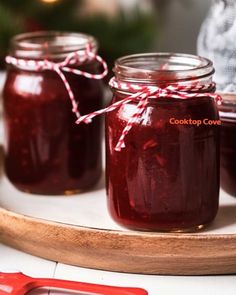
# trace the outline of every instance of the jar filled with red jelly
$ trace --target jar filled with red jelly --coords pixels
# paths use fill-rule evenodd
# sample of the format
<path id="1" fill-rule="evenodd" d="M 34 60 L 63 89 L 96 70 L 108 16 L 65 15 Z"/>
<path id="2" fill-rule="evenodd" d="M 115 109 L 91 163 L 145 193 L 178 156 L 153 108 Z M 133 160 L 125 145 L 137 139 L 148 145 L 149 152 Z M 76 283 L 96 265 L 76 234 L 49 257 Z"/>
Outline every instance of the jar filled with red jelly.
<path id="1" fill-rule="evenodd" d="M 20 190 L 38 194 L 70 194 L 90 188 L 98 181 L 101 175 L 101 142 L 100 138 L 101 128 L 100 118 L 95 118 L 91 124 L 76 125 L 75 121 L 79 115 L 78 111 L 82 114 L 96 110 L 102 106 L 103 96 L 102 81 L 92 78 L 88 75 L 95 75 L 101 72 L 100 64 L 94 57 L 97 51 L 97 41 L 92 37 L 84 34 L 74 33 L 48 32 L 36 32 L 19 35 L 12 39 L 10 52 L 8 58 L 8 73 L 3 95 L 5 137 L 5 173 L 12 184 Z"/>
<path id="2" fill-rule="evenodd" d="M 220 154 L 221 158 L 220 167 L 220 183 L 223 190 L 233 196 L 236 196 L 236 166 L 234 160 L 236 156 L 236 136 L 235 138 L 236 130 L 236 93 L 223 93 L 222 96 L 223 100 L 221 105 L 219 106 L 220 116 L 222 124 L 221 129 L 221 150 Z"/>
<path id="3" fill-rule="evenodd" d="M 122 226 L 132 229 L 154 231 L 181 232 L 198 230 L 212 222 L 217 213 L 219 201 L 219 149 L 220 121 L 216 103 L 220 98 L 214 93 L 215 85 L 212 81 L 213 67 L 212 62 L 204 58 L 192 55 L 180 54 L 158 53 L 154 54 L 141 54 L 122 57 L 116 61 L 114 69 L 115 76 L 111 84 L 113 92 L 113 97 L 110 108 L 106 115 L 106 155 L 108 208 L 113 219 Z"/>

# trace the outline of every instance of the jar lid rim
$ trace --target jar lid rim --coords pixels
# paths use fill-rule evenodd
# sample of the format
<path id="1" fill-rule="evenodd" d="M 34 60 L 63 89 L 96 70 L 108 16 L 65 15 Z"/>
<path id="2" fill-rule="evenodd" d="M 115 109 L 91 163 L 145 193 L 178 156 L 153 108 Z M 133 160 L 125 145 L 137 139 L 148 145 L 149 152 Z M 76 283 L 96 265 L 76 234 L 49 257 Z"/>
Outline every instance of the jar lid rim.
<path id="1" fill-rule="evenodd" d="M 211 60 L 207 59 L 207 58 L 196 55 L 180 53 L 162 52 L 153 52 L 151 53 L 147 53 L 135 54 L 124 56 L 116 60 L 113 70 L 117 77 L 125 80 L 134 79 L 141 80 L 145 79 L 150 81 L 156 78 L 161 76 L 162 80 L 173 80 L 180 79 L 197 78 L 212 75 L 214 72 L 213 64 Z"/>
<path id="2" fill-rule="evenodd" d="M 92 50 L 96 52 L 98 44 L 96 40 L 93 36 L 82 33 L 73 32 L 51 31 L 38 31 L 34 32 L 30 32 L 16 35 L 11 40 L 11 50 L 14 55 L 21 57 L 27 57 L 28 53 L 32 58 L 40 56 L 40 54 L 49 54 L 54 55 L 72 52 L 86 49 L 86 46 L 89 44 Z"/>

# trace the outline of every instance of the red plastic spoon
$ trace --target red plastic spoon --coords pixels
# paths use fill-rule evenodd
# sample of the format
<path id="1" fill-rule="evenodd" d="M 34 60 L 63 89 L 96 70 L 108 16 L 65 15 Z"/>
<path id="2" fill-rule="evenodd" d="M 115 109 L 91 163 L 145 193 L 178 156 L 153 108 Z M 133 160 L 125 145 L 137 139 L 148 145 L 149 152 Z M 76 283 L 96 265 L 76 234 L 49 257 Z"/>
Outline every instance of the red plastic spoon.
<path id="1" fill-rule="evenodd" d="M 80 282 L 76 282 L 63 280 L 52 279 L 36 278 L 32 278 L 21 273 L 6 273 L 0 272 L 0 295 L 21 295 L 25 294 L 31 290 L 36 288 L 45 287 L 51 287 L 63 289 L 72 290 L 83 292 L 89 292 L 90 294 L 109 295 L 147 295 L 148 293 L 146 290 L 139 288 L 117 287 L 113 286 L 109 286 L 94 284 Z"/>

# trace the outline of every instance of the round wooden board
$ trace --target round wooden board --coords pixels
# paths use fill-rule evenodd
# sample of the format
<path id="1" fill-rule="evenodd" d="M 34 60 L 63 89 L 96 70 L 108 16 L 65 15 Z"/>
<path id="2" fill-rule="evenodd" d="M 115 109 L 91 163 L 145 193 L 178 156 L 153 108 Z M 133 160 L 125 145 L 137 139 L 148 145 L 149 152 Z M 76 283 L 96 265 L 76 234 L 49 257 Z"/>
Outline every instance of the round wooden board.
<path id="1" fill-rule="evenodd" d="M 217 234 L 213 235 L 205 234 L 168 234 L 146 233 L 129 231 L 107 230 L 102 230 L 76 226 L 47 221 L 26 216 L 19 214 L 0 208 L 0 237 L 1 241 L 11 246 L 28 253 L 48 259 L 68 264 L 85 267 L 105 270 L 136 273 L 153 274 L 190 275 L 223 274 L 229 274 L 236 273 L 236 235 L 232 234 Z"/>

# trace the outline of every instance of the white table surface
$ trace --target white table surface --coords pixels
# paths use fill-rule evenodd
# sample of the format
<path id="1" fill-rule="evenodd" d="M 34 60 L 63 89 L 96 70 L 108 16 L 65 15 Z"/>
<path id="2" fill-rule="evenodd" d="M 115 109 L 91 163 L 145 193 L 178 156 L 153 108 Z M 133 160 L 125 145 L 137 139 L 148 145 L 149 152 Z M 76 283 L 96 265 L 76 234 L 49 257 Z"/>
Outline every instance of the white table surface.
<path id="1" fill-rule="evenodd" d="M 236 295 L 236 276 L 232 275 L 222 276 L 172 276 L 142 275 L 126 274 L 113 272 L 101 271 L 70 266 L 38 258 L 21 252 L 1 244 L 0 245 L 0 270 L 18 269 L 28 275 L 36 277 L 47 277 L 72 280 L 111 285 L 128 286 L 136 286 L 144 288 L 148 291 L 150 295 L 175 295 L 179 294 L 184 295 L 198 295 L 202 294 L 207 295 L 220 295 L 224 294 L 229 295 Z M 40 294 L 48 294 L 47 290 L 45 290 L 40 292 Z M 50 294 L 56 294 L 56 291 L 51 291 Z M 30 294 L 36 294 L 35 291 Z"/>
<path id="2" fill-rule="evenodd" d="M 59 263 L 46 260 L 29 255 L 4 245 L 0 243 L 0 271 L 2 271 L 11 269 L 18 270 L 30 276 L 37 277 L 44 277 L 64 279 L 111 285 L 139 287 L 145 288 L 149 293 L 151 295 L 173 295 L 177 294 L 186 295 L 197 295 L 201 294 L 208 295 L 222 295 L 220 294 L 232 295 L 236 295 L 236 275 L 204 276 L 168 276 L 146 275 L 127 274 L 114 272 L 101 271 L 70 266 Z M 32 292 L 29 294 L 49 294 L 48 290 L 41 290 Z M 0 73 L 0 86 L 1 88 L 1 83 L 4 79 L 4 75 Z M 56 294 L 56 291 L 51 290 L 50 294 Z M 64 291 L 59 294 L 66 294 Z M 76 294 L 74 293 L 68 292 L 68 294 Z"/>

